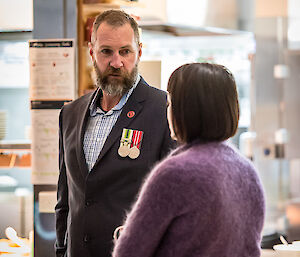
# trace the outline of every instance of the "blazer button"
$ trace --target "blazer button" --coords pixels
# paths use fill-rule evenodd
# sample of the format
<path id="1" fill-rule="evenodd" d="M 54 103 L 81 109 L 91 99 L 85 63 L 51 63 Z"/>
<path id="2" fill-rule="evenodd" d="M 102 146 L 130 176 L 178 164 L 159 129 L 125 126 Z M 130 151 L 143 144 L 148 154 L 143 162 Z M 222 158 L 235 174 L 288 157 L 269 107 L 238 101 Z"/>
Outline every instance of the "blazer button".
<path id="1" fill-rule="evenodd" d="M 86 243 L 90 241 L 88 240 L 90 240 L 88 235 L 85 235 L 83 241 Z"/>
<path id="2" fill-rule="evenodd" d="M 91 204 L 91 201 L 87 200 L 85 204 L 88 208 Z"/>

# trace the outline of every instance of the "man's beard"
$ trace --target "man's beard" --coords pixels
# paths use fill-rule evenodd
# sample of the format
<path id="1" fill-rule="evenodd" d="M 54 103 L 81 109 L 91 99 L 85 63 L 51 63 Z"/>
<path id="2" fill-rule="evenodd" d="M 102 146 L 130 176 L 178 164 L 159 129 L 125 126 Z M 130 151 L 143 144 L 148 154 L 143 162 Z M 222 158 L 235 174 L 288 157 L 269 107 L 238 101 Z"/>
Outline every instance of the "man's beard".
<path id="1" fill-rule="evenodd" d="M 132 71 L 130 73 L 125 71 L 123 71 L 119 68 L 115 68 L 110 66 L 103 72 L 100 71 L 95 61 L 94 60 L 93 64 L 96 74 L 96 83 L 97 87 L 99 87 L 106 93 L 111 96 L 122 96 L 132 88 L 136 80 L 138 72 L 138 64 L 136 64 Z M 121 77 L 116 78 L 112 78 L 113 75 L 117 75 Z"/>

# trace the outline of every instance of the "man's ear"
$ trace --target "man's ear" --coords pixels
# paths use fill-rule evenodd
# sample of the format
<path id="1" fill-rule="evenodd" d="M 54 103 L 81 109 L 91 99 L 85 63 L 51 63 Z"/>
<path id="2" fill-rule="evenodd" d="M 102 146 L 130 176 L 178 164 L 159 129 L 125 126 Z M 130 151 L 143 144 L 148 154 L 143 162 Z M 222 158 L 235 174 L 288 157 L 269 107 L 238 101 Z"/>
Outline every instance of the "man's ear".
<path id="1" fill-rule="evenodd" d="M 142 53 L 142 43 L 139 43 L 139 48 L 138 53 L 139 59 L 141 57 Z"/>
<path id="2" fill-rule="evenodd" d="M 93 47 L 90 41 L 88 44 L 89 49 L 89 53 L 92 59 L 93 61 L 94 59 L 94 54 Z"/>

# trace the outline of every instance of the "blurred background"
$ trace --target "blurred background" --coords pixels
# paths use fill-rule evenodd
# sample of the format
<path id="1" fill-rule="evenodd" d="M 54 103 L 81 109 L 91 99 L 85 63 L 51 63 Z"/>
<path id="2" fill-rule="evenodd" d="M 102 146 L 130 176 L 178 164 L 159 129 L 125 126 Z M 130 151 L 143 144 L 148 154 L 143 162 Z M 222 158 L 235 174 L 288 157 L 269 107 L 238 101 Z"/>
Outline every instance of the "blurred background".
<path id="1" fill-rule="evenodd" d="M 231 70 L 235 77 L 238 88 L 241 112 L 238 132 L 231 140 L 247 158 L 251 159 L 258 170 L 265 189 L 267 200 L 267 213 L 262 242 L 262 249 L 271 249 L 274 244 L 279 243 L 279 236 L 283 234 L 289 242 L 300 239 L 300 114 L 300 102 L 297 98 L 300 94 L 300 2 L 296 0 L 151 0 L 128 1 L 100 0 L 33 0 L 0 0 L 0 203 L 2 208 L 0 214 L 0 238 L 5 238 L 5 229 L 9 226 L 13 227 L 20 237 L 29 238 L 29 232 L 34 231 L 34 252 L 37 257 L 54 256 L 53 247 L 54 237 L 54 210 L 56 191 L 55 179 L 47 180 L 47 174 L 42 170 L 33 170 L 35 149 L 32 140 L 41 129 L 35 126 L 37 109 L 33 103 L 38 100 L 72 100 L 94 89 L 92 68 L 87 49 L 94 17 L 99 13 L 108 9 L 122 9 L 136 17 L 141 29 L 141 40 L 143 44 L 143 53 L 140 65 L 140 73 L 149 84 L 165 90 L 170 73 L 180 65 L 189 62 L 209 62 L 223 64 Z M 32 75 L 29 40 L 55 40 L 73 40 L 74 58 L 69 64 L 74 71 L 70 86 L 74 94 L 70 97 L 42 99 L 33 98 L 31 94 L 36 85 L 32 81 Z M 44 179 L 32 178 L 37 171 Z M 45 122 L 43 129 L 47 129 L 50 125 Z M 51 114 L 56 122 L 56 111 Z M 58 172 L 55 167 L 53 173 L 55 178 Z"/>

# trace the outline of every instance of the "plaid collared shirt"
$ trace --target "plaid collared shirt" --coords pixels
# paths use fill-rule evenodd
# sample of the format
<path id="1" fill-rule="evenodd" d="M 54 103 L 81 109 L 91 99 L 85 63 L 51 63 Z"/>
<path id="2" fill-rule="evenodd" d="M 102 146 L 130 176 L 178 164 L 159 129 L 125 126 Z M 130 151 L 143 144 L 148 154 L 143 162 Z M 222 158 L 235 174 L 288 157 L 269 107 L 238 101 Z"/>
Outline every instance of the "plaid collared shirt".
<path id="1" fill-rule="evenodd" d="M 123 96 L 118 104 L 109 111 L 105 113 L 97 104 L 100 99 L 100 94 L 103 92 L 98 88 L 89 108 L 90 112 L 90 115 L 88 119 L 87 127 L 85 132 L 84 137 L 83 147 L 86 161 L 88 166 L 88 170 L 91 171 L 99 155 L 108 136 L 116 122 L 122 111 L 123 107 L 126 103 L 128 99 L 137 85 L 140 79 L 139 75 L 133 87 L 125 94 Z"/>

